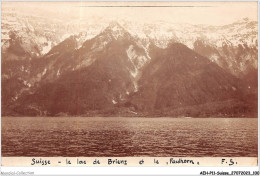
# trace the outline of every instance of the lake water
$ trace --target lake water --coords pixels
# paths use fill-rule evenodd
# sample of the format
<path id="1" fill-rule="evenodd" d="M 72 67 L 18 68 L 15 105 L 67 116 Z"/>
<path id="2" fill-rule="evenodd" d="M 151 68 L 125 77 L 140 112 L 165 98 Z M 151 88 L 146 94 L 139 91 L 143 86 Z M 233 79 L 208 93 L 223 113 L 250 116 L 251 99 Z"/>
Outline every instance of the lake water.
<path id="1" fill-rule="evenodd" d="M 46 117 L 4 117 L 2 120 L 2 156 L 65 156 L 70 157 L 82 156 L 86 157 L 97 156 L 101 157 L 114 156 L 156 156 L 167 157 L 190 156 L 194 157 L 205 156 L 257 156 L 258 140 L 258 118 L 130 118 L 112 117 L 104 118 L 98 117 L 94 118 L 74 117 L 60 117 L 56 118 Z"/>

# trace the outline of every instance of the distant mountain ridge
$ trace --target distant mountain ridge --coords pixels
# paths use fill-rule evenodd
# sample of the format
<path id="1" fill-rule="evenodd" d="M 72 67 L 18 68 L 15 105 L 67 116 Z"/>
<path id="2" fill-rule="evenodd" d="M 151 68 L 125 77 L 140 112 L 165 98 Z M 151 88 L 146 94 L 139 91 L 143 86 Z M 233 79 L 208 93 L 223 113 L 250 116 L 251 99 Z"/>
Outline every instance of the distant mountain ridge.
<path id="1" fill-rule="evenodd" d="M 151 23 L 131 21 L 122 19 L 118 19 L 118 23 L 122 26 L 134 37 L 139 39 L 140 43 L 146 47 L 152 43 L 161 48 L 166 48 L 169 43 L 175 42 L 182 43 L 202 55 L 207 57 L 221 67 L 227 70 L 236 76 L 242 77 L 248 73 L 252 67 L 257 69 L 258 33 L 257 21 L 250 21 L 247 17 L 228 25 L 219 26 L 180 24 L 170 23 L 162 21 Z M 96 18 L 78 21 L 78 20 L 64 22 L 59 19 L 50 19 L 40 16 L 30 16 L 21 14 L 17 14 L 17 11 L 10 9 L 4 9 L 2 21 L 1 25 L 2 29 L 2 53 L 5 53 L 7 49 L 14 45 L 20 48 L 19 52 L 28 53 L 31 57 L 36 56 L 41 56 L 49 52 L 55 46 L 71 35 L 77 36 L 78 49 L 84 41 L 91 39 L 96 36 L 106 28 L 110 22 L 100 17 L 97 24 Z M 14 52 L 11 56 L 3 58 L 10 59 L 18 59 Z"/>
<path id="2" fill-rule="evenodd" d="M 223 117 L 240 116 L 251 117 L 257 115 L 257 43 L 245 41 L 244 45 L 224 42 L 221 46 L 214 45 L 215 40 L 197 38 L 189 40 L 194 42 L 192 47 L 185 42 L 180 42 L 180 38 L 169 35 L 164 39 L 148 36 L 142 36 L 134 33 L 129 22 L 128 31 L 123 23 L 112 22 L 92 38 L 83 33 L 72 35 L 54 46 L 44 55 L 36 45 L 34 50 L 24 46 L 24 42 L 15 32 L 10 34 L 10 38 L 4 42 L 2 54 L 2 115 L 7 116 L 137 116 L 170 116 L 177 117 L 181 116 L 208 117 L 214 116 Z M 249 21 L 244 20 L 240 23 L 245 26 L 249 25 Z M 256 24 L 252 24 L 253 32 Z M 145 35 L 152 34 L 148 31 Z M 218 29 L 212 28 L 213 31 Z"/>

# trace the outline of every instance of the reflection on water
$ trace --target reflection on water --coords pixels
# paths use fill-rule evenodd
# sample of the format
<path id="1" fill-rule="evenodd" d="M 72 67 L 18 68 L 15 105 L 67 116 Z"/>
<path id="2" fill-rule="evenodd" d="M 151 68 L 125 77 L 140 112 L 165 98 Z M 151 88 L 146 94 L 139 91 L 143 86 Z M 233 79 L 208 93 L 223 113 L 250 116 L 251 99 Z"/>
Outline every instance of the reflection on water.
<path id="1" fill-rule="evenodd" d="M 62 117 L 56 118 L 46 117 L 42 118 L 36 117 L 4 117 L 2 120 L 2 156 L 69 156 L 73 157 L 80 156 L 122 156 L 160 156 L 165 157 L 176 156 L 191 156 L 195 157 L 202 156 L 257 156 L 258 131 L 256 118 L 191 118 L 187 119 L 181 118 L 106 118 Z"/>

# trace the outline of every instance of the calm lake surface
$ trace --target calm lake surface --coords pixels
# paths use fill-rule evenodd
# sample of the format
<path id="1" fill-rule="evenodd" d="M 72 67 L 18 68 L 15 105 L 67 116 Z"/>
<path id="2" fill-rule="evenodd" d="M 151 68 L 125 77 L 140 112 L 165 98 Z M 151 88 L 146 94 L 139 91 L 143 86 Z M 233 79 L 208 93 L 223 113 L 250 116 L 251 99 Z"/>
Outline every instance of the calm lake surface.
<path id="1" fill-rule="evenodd" d="M 122 156 L 158 156 L 167 157 L 190 156 L 194 157 L 203 156 L 257 156 L 258 140 L 258 118 L 123 118 L 119 117 L 111 118 L 105 118 L 97 117 L 93 118 L 79 117 L 60 117 L 56 118 L 48 117 L 2 117 L 2 156 L 54 156 L 82 156 L 86 157 L 95 156 Z"/>

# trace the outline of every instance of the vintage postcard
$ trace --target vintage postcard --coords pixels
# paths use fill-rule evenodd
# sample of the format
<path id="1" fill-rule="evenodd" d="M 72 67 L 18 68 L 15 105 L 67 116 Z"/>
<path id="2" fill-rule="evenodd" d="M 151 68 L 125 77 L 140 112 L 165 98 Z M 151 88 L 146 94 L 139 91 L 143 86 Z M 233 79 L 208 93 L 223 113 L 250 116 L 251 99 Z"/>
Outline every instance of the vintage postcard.
<path id="1" fill-rule="evenodd" d="M 1 10 L 1 166 L 139 166 L 165 166 L 169 167 L 188 166 L 258 166 L 258 2 L 122 2 L 68 2 L 64 1 L 54 2 L 20 2 L 2 1 Z"/>

